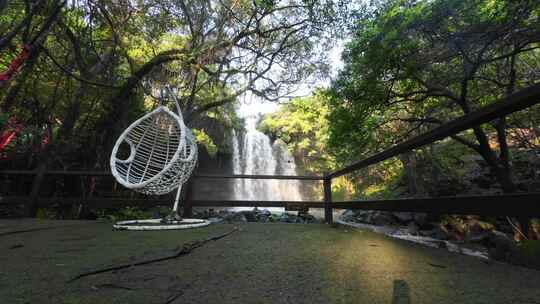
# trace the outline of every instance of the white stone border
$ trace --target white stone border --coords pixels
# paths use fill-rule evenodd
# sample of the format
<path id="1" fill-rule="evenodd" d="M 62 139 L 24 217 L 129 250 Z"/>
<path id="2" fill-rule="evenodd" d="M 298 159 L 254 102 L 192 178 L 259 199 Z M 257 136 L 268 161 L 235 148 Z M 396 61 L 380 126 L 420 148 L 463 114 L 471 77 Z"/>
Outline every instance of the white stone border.
<path id="1" fill-rule="evenodd" d="M 210 225 L 210 221 L 201 219 L 183 219 L 180 221 L 173 221 L 170 223 L 164 223 L 161 225 L 136 225 L 139 224 L 157 224 L 162 223 L 162 219 L 149 219 L 145 220 L 132 220 L 120 221 L 114 224 L 112 228 L 119 230 L 134 230 L 138 231 L 153 230 L 170 230 L 185 229 L 202 227 Z"/>

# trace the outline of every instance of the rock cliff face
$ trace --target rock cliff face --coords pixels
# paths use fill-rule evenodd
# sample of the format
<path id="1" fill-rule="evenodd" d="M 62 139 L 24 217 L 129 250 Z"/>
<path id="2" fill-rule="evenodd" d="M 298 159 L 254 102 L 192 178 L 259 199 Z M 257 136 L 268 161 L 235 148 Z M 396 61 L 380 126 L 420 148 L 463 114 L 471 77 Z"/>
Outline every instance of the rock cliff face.
<path id="1" fill-rule="evenodd" d="M 197 167 L 194 174 L 217 175 L 232 174 L 232 153 L 230 141 L 233 132 L 230 127 L 225 126 L 221 121 L 206 117 L 189 126 L 195 129 L 202 130 L 209 136 L 218 148 L 217 153 L 212 157 L 204 146 L 199 145 L 199 159 Z M 193 182 L 193 193 L 194 199 L 224 200 L 233 199 L 231 195 L 233 187 L 232 181 L 228 179 L 195 179 Z"/>
<path id="2" fill-rule="evenodd" d="M 195 179 L 193 185 L 194 199 L 223 200 L 233 199 L 232 195 L 233 187 L 232 179 L 206 179 Z M 231 155 L 224 153 L 218 153 L 212 158 L 205 149 L 201 147 L 199 154 L 199 164 L 194 174 L 222 175 L 227 174 L 232 174 L 231 159 Z"/>

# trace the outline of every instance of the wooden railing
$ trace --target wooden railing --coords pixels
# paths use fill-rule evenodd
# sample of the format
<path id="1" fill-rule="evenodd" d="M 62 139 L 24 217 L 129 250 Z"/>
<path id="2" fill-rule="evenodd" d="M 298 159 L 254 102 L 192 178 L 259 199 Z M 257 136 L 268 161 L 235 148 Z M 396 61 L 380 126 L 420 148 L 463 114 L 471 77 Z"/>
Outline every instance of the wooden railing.
<path id="1" fill-rule="evenodd" d="M 325 220 L 328 224 L 333 222 L 332 209 L 353 209 L 439 213 L 517 216 L 523 219 L 540 215 L 540 193 L 513 194 L 482 196 L 463 196 L 428 198 L 418 198 L 383 200 L 333 202 L 331 190 L 332 180 L 337 178 L 412 150 L 435 142 L 476 126 L 527 108 L 540 103 L 540 85 L 535 85 L 515 93 L 492 104 L 444 124 L 422 135 L 409 139 L 386 150 L 352 164 L 346 167 L 322 176 L 280 176 L 258 175 L 195 175 L 193 179 L 264 179 L 287 180 L 307 180 L 323 182 L 324 201 L 263 201 L 241 200 L 198 200 L 192 199 L 190 186 L 188 184 L 184 207 L 187 214 L 191 213 L 191 206 L 207 206 L 224 207 L 228 206 L 267 207 L 285 207 L 291 204 L 302 204 L 310 208 L 317 208 L 324 207 L 325 213 Z M 155 199 L 136 199 L 129 201 L 117 198 L 71 198 L 79 200 L 83 199 L 86 203 L 96 206 L 109 206 L 123 203 L 138 202 L 149 204 L 168 204 L 171 200 Z M 29 197 L 0 197 L 0 204 L 21 203 L 36 203 L 40 205 L 50 203 L 53 199 L 49 198 Z M 82 171 L 46 171 L 45 175 L 109 176 L 110 172 Z M 30 174 L 36 174 L 36 171 L 22 171 L 7 170 L 0 171 L 2 175 Z"/>
<path id="2" fill-rule="evenodd" d="M 235 175 L 195 174 L 184 187 L 185 189 L 182 201 L 183 203 L 184 215 L 191 216 L 193 206 L 224 207 L 287 207 L 300 205 L 309 208 L 323 208 L 324 201 L 280 201 L 213 199 L 193 199 L 193 181 L 200 179 L 248 179 L 281 180 L 322 181 L 324 176 L 259 175 Z M 31 204 L 35 207 L 46 207 L 52 204 L 67 205 L 77 202 L 93 208 L 116 208 L 138 204 L 148 207 L 171 204 L 172 197 L 139 197 L 105 197 L 99 196 L 87 197 L 83 196 L 79 197 L 60 196 L 48 197 L 41 197 L 38 190 L 33 195 L 23 196 L 14 195 L 10 196 L 0 195 L 0 205 L 10 205 Z M 42 173 L 46 176 L 82 178 L 85 177 L 111 177 L 112 183 L 116 183 L 112 178 L 112 174 L 108 171 L 87 171 L 75 170 L 71 171 L 52 170 Z M 0 173 L 0 182 L 2 176 L 15 176 L 19 175 L 31 177 L 37 175 L 37 172 L 32 170 L 2 170 Z M 38 184 L 38 189 L 42 186 Z"/>
<path id="3" fill-rule="evenodd" d="M 423 212 L 492 215 L 518 216 L 522 225 L 528 225 L 528 218 L 540 215 L 540 193 L 535 193 L 487 196 L 464 196 L 383 200 L 367 201 L 332 202 L 331 191 L 332 179 L 348 174 L 377 163 L 446 138 L 487 122 L 530 107 L 540 103 L 540 83 L 519 91 L 478 110 L 469 113 L 461 117 L 441 125 L 421 135 L 412 138 L 374 155 L 358 161 L 350 165 L 324 176 L 325 206 L 325 219 L 327 223 L 332 223 L 332 208 L 375 210 Z M 524 227 L 526 232 L 528 227 Z"/>

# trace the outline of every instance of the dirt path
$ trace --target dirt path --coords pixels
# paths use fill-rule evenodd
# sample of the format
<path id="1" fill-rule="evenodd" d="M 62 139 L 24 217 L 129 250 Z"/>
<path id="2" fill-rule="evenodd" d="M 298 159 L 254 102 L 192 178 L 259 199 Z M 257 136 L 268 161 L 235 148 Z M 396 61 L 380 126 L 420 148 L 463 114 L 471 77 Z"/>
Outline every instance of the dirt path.
<path id="1" fill-rule="evenodd" d="M 20 233 L 0 235 L 0 303 L 270 303 L 540 303 L 540 272 L 451 253 L 441 249 L 427 248 L 364 231 L 310 224 L 240 224 L 241 231 L 208 243 L 179 258 L 85 277 L 70 283 L 65 282 L 83 271 L 117 263 L 119 264 L 169 253 L 186 243 L 203 240 L 229 231 L 235 226 L 224 224 L 186 231 L 137 232 L 123 231 L 111 231 L 110 223 L 83 222 L 9 221 L 0 221 L 0 233 L 16 230 L 49 227 L 55 228 Z"/>

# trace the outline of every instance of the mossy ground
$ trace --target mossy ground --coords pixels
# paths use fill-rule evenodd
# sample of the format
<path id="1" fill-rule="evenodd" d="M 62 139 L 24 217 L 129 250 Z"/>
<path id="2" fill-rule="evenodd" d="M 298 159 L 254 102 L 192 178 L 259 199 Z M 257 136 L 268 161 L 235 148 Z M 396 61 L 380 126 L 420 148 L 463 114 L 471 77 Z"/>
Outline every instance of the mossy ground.
<path id="1" fill-rule="evenodd" d="M 337 228 L 316 224 L 241 224 L 240 231 L 205 246 L 177 259 L 86 277 L 71 283 L 65 282 L 82 271 L 102 266 L 165 253 L 187 242 L 204 239 L 231 230 L 234 225 L 224 224 L 183 231 L 134 232 L 128 231 L 112 231 L 110 223 L 72 221 L 2 220 L 0 224 L 0 303 L 166 303 L 172 297 L 180 295 L 173 303 L 540 303 L 540 271 L 450 253 L 442 249 L 429 248 L 389 238 L 366 231 Z M 52 229 L 1 236 L 4 232 L 38 227 L 60 227 Z"/>

